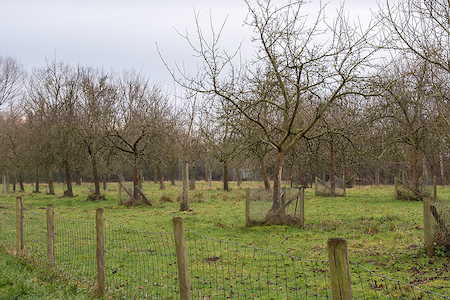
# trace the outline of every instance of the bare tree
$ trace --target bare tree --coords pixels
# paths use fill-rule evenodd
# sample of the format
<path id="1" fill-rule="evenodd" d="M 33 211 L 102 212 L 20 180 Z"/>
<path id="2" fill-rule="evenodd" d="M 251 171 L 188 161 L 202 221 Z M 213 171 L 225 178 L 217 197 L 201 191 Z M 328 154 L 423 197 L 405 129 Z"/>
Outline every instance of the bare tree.
<path id="1" fill-rule="evenodd" d="M 159 143 L 158 141 L 164 138 L 164 131 L 162 130 L 171 111 L 167 96 L 162 92 L 160 87 L 156 85 L 151 86 L 147 79 L 138 74 L 132 72 L 124 74 L 119 83 L 118 100 L 114 115 L 111 118 L 111 123 L 108 129 L 109 133 L 108 137 L 114 148 L 128 155 L 132 156 L 133 173 L 134 175 L 133 180 L 134 188 L 132 201 L 136 203 L 141 199 L 139 190 L 140 176 L 140 165 L 142 162 L 142 157 L 148 155 L 152 148 Z"/>
<path id="2" fill-rule="evenodd" d="M 91 163 L 94 180 L 94 184 L 95 188 L 94 193 L 95 197 L 100 197 L 100 187 L 98 166 L 98 162 L 100 158 L 101 151 L 107 147 L 107 129 L 111 122 L 110 118 L 113 114 L 116 101 L 116 88 L 112 82 L 113 76 L 104 72 L 104 71 L 91 68 L 80 68 L 79 97 L 79 121 L 75 126 L 75 130 L 87 150 Z"/>
<path id="3" fill-rule="evenodd" d="M 274 171 L 273 204 L 265 220 L 278 217 L 281 205 L 281 176 L 284 157 L 298 142 L 312 138 L 313 128 L 333 103 L 352 93 L 363 93 L 364 78 L 374 50 L 367 44 L 371 38 L 371 31 L 365 31 L 358 27 L 350 26 L 342 8 L 330 25 L 325 19 L 324 8 L 320 7 L 315 17 L 311 18 L 303 14 L 307 2 L 301 1 L 292 1 L 278 8 L 272 1 L 258 1 L 254 6 L 247 0 L 249 14 L 246 23 L 254 29 L 253 43 L 257 44 L 256 59 L 247 65 L 235 64 L 236 52 L 230 54 L 219 46 L 221 31 L 212 33 L 213 40 L 208 42 L 199 25 L 197 29 L 198 45 L 186 37 L 194 52 L 202 60 L 202 66 L 198 74 L 191 76 L 179 68 L 180 72 L 173 75 L 180 84 L 193 90 L 210 95 L 214 99 L 225 103 L 237 113 L 258 125 L 264 133 L 264 141 L 278 151 Z M 254 98 L 246 96 L 253 91 L 254 85 L 245 85 L 256 77 L 261 78 L 261 73 L 271 91 L 263 98 Z"/>
<path id="4" fill-rule="evenodd" d="M 446 0 L 406 0 L 392 1 L 386 0 L 386 7 L 381 9 L 380 20 L 384 25 L 385 39 L 390 42 L 392 48 L 403 52 L 407 51 L 437 67 L 450 73 L 450 64 L 448 63 L 450 54 L 450 2 Z"/>
<path id="5" fill-rule="evenodd" d="M 14 59 L 9 57 L 5 57 L 0 56 L 0 107 L 7 102 L 13 101 L 19 97 L 23 91 L 23 80 L 25 76 L 25 73 L 22 66 Z"/>

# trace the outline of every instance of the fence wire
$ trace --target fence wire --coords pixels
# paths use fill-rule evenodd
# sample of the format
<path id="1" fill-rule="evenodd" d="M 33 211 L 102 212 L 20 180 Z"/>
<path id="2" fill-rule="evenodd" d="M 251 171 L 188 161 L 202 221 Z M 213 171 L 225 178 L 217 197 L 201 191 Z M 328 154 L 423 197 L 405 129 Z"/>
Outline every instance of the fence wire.
<path id="1" fill-rule="evenodd" d="M 352 281 L 352 289 L 353 299 L 406 299 L 410 300 L 429 299 L 450 299 L 450 297 L 436 293 L 431 291 L 425 290 L 402 281 L 392 279 L 375 273 L 367 269 L 358 263 L 350 261 L 350 274 Z"/>
<path id="2" fill-rule="evenodd" d="M 262 189 L 250 189 L 250 204 L 249 221 L 257 223 L 263 223 L 267 213 L 270 209 L 273 203 L 273 196 L 272 192 Z M 299 199 L 300 195 L 299 195 L 284 209 L 285 217 L 291 221 L 290 223 L 296 224 L 300 224 L 300 203 Z M 286 190 L 285 201 L 287 202 L 299 192 L 299 188 L 287 188 Z"/>
<path id="3" fill-rule="evenodd" d="M 26 207 L 24 205 L 23 210 L 23 242 L 27 247 L 27 252 L 33 257 L 38 259 L 42 261 L 46 261 L 47 235 L 47 219 L 46 214 L 39 213 L 31 211 Z"/>
<path id="4" fill-rule="evenodd" d="M 16 237 L 16 226 L 15 211 L 15 207 L 2 202 L 0 202 L 0 212 L 1 216 L 0 229 L 1 242 L 2 240 L 5 245 L 14 245 Z"/>
<path id="5" fill-rule="evenodd" d="M 308 260 L 267 250 L 245 246 L 234 243 L 226 242 L 205 237 L 186 229 L 185 236 L 192 298 L 199 299 L 321 299 L 330 298 L 328 265 L 327 261 Z"/>
<path id="6" fill-rule="evenodd" d="M 325 261 L 304 259 L 267 250 L 209 238 L 185 229 L 185 239 L 192 299 L 331 299 L 329 264 Z M 104 225 L 106 274 L 106 280 L 109 297 L 131 299 L 179 299 L 178 275 L 173 232 L 153 233 L 130 229 L 105 219 Z M 96 282 L 96 227 L 94 221 L 78 221 L 68 220 L 55 214 L 54 222 L 55 240 L 55 262 L 57 267 L 76 280 L 81 280 L 94 286 Z M 416 287 L 408 283 L 378 275 L 357 263 L 350 261 L 353 299 L 450 299 L 450 297 Z M 27 252 L 42 252 L 36 256 L 45 261 L 46 231 L 46 214 L 34 212 L 24 208 L 24 241 Z M 15 207 L 0 202 L 0 237 L 4 244 L 15 245 Z"/>
<path id="7" fill-rule="evenodd" d="M 339 196 L 345 196 L 344 182 L 344 178 L 340 178 L 336 176 L 335 175 L 334 186 L 334 190 L 333 188 L 330 180 L 326 181 L 323 181 L 318 178 L 316 178 L 316 184 L 317 186 L 315 188 L 316 196 L 334 196 L 332 197 Z"/>
<path id="8" fill-rule="evenodd" d="M 82 280 L 90 285 L 94 285 L 96 281 L 96 231 L 95 222 L 89 221 L 69 220 L 55 214 L 54 217 L 54 246 L 55 264 L 67 274 L 76 279 Z"/>
<path id="9" fill-rule="evenodd" d="M 105 255 L 106 283 L 109 291 L 116 295 L 120 295 L 125 298 L 136 299 L 144 298 L 161 299 L 179 299 L 179 294 L 178 287 L 177 266 L 173 235 L 171 232 L 161 233 L 153 233 L 129 229 L 113 222 L 105 219 Z"/>

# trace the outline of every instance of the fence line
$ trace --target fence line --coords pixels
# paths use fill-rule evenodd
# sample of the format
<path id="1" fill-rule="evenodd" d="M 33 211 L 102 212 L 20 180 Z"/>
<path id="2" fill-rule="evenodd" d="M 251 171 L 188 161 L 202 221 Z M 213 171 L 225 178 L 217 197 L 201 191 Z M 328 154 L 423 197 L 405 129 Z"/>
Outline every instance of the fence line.
<path id="1" fill-rule="evenodd" d="M 180 257 L 175 250 L 176 237 L 170 232 L 155 233 L 130 229 L 102 217 L 104 239 L 105 279 L 104 284 L 108 294 L 123 298 L 134 299 L 150 298 L 156 299 L 192 299 L 212 299 L 351 299 L 349 298 L 336 298 L 329 285 L 334 277 L 329 261 L 310 260 L 267 250 L 209 238 L 189 230 L 181 229 L 184 234 L 188 296 L 184 298 L 180 290 L 177 261 Z M 54 215 L 54 265 L 75 279 L 81 280 L 95 287 L 97 277 L 96 262 L 96 249 L 98 240 L 95 221 L 68 220 L 54 213 L 48 215 Z M 351 282 L 350 296 L 354 299 L 450 299 L 450 297 L 416 287 L 404 282 L 378 275 L 355 262 L 349 261 L 349 278 Z M 46 252 L 46 215 L 32 211 L 19 204 L 18 208 L 23 208 L 23 234 L 26 253 L 29 255 L 31 251 Z M 15 218 L 14 207 L 0 202 L 2 217 L 0 223 L 0 238 L 7 244 L 11 246 L 15 244 L 16 227 L 21 228 Z M 45 255 L 40 254 L 34 256 L 45 262 Z"/>

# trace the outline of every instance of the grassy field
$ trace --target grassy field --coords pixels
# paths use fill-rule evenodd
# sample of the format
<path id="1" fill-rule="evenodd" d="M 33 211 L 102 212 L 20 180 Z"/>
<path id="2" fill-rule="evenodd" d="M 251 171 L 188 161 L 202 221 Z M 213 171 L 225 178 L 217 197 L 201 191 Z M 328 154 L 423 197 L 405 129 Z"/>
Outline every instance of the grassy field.
<path id="1" fill-rule="evenodd" d="M 314 197 L 314 189 L 307 189 L 305 197 L 305 228 L 301 229 L 289 226 L 259 226 L 245 229 L 245 188 L 255 189 L 262 187 L 262 183 L 248 182 L 242 183 L 240 188 L 231 182 L 231 191 L 225 192 L 220 189 L 220 184 L 216 182 L 211 188 L 204 182 L 198 182 L 195 190 L 191 190 L 191 212 L 179 212 L 179 205 L 176 200 L 182 186 L 171 186 L 166 182 L 166 190 L 159 190 L 159 185 L 154 183 L 144 183 L 144 191 L 154 206 L 148 207 L 126 207 L 117 205 L 117 184 L 109 183 L 105 195 L 107 200 L 98 202 L 85 201 L 92 187 L 89 183 L 74 187 L 75 198 L 61 198 L 64 186 L 58 185 L 56 189 L 56 197 L 42 193 L 31 193 L 32 187 L 26 186 L 27 193 L 11 193 L 0 196 L 0 201 L 13 206 L 16 196 L 23 196 L 25 206 L 33 212 L 45 213 L 44 207 L 52 202 L 56 214 L 66 219 L 93 221 L 95 217 L 95 209 L 99 207 L 105 208 L 105 218 L 126 228 L 151 232 L 172 232 L 172 217 L 179 216 L 184 218 L 185 228 L 210 238 L 273 251 L 306 259 L 327 260 L 326 242 L 329 238 L 344 237 L 348 240 L 349 256 L 351 260 L 380 275 L 399 280 L 445 295 L 450 295 L 450 260 L 441 249 L 431 259 L 425 255 L 423 249 L 423 231 L 422 202 L 410 202 L 394 200 L 394 186 L 383 186 L 375 187 L 367 186 L 348 189 L 346 197 Z M 444 201 L 450 198 L 450 187 L 438 187 L 438 197 Z"/>

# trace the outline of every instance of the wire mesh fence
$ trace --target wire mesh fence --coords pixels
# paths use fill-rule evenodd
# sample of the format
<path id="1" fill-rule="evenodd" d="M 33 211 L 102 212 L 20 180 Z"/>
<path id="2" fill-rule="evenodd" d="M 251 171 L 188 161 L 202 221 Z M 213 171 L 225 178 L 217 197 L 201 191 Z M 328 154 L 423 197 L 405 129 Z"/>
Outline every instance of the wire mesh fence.
<path id="1" fill-rule="evenodd" d="M 15 243 L 16 235 L 16 226 L 15 211 L 15 207 L 2 202 L 0 202 L 0 212 L 1 216 L 0 229 L 1 240 L 3 240 L 5 244 L 9 245 L 13 245 Z"/>
<path id="2" fill-rule="evenodd" d="M 257 224 L 264 223 L 267 212 L 270 210 L 273 203 L 273 193 L 264 189 L 249 189 L 249 203 L 248 222 L 251 224 Z M 283 214 L 288 223 L 300 225 L 303 221 L 303 213 L 304 205 L 301 199 L 304 198 L 304 189 L 296 187 L 298 188 L 289 188 L 283 189 L 281 196 L 282 198 L 282 204 L 286 203 L 287 205 L 283 210 Z"/>
<path id="3" fill-rule="evenodd" d="M 334 197 L 339 196 L 344 196 L 346 195 L 345 180 L 344 178 L 340 178 L 336 176 L 335 175 L 333 183 L 331 180 L 326 181 L 320 179 L 316 177 L 315 182 L 315 195 L 318 196 L 330 196 Z"/>
<path id="4" fill-rule="evenodd" d="M 414 300 L 425 299 L 450 299 L 450 297 L 433 292 L 425 290 L 402 281 L 389 278 L 372 272 L 356 262 L 350 261 L 350 275 L 352 279 L 352 285 L 353 299 L 410 299 Z"/>
<path id="5" fill-rule="evenodd" d="M 272 251 L 209 238 L 189 230 L 184 230 L 187 261 L 192 299 L 331 299 L 332 292 L 330 286 L 330 266 L 328 261 L 305 259 Z M 154 233 L 130 229 L 104 218 L 105 262 L 105 277 L 109 297 L 129 299 L 180 299 L 180 292 L 174 236 L 172 232 Z M 76 280 L 95 285 L 97 276 L 96 241 L 96 222 L 90 221 L 70 220 L 54 215 L 54 243 L 55 265 Z M 450 299 L 450 297 L 416 287 L 407 283 L 376 274 L 356 262 L 350 261 L 350 274 L 353 299 Z M 23 218 L 24 240 L 27 255 L 32 251 L 46 253 L 46 215 L 25 209 Z M 0 221 L 0 237 L 4 244 L 15 245 L 15 207 L 0 203 L 2 217 Z M 37 254 L 36 257 L 45 261 L 45 254 Z"/>
<path id="6" fill-rule="evenodd" d="M 158 299 L 179 299 L 178 290 L 176 256 L 174 248 L 173 233 L 169 232 L 161 233 L 153 233 L 129 229 L 113 222 L 105 219 L 105 239 L 106 283 L 109 291 L 117 295 L 133 299 L 147 298 Z"/>
<path id="7" fill-rule="evenodd" d="M 96 237 L 95 222 L 91 221 L 70 220 L 55 214 L 54 221 L 54 250 L 55 264 L 67 274 L 72 277 L 80 280 L 91 285 L 95 285 L 96 273 Z"/>
<path id="8" fill-rule="evenodd" d="M 205 237 L 186 229 L 186 251 L 188 260 L 191 289 L 195 299 L 286 299 L 329 298 L 328 277 L 328 261 L 307 260 L 267 250 L 255 248 Z"/>
<path id="9" fill-rule="evenodd" d="M 400 179 L 396 176 L 394 180 L 395 188 L 395 198 L 403 200 L 421 200 L 424 198 L 436 198 L 436 178 L 425 178 L 421 177 L 417 180 L 405 179 L 407 178 Z"/>
<path id="10" fill-rule="evenodd" d="M 47 237 L 47 233 L 46 214 L 30 211 L 28 208 L 24 207 L 23 212 L 23 216 L 24 232 L 23 236 L 24 244 L 26 244 L 28 249 L 28 253 L 33 256 L 33 257 L 42 261 L 45 261 L 46 257 Z"/>

